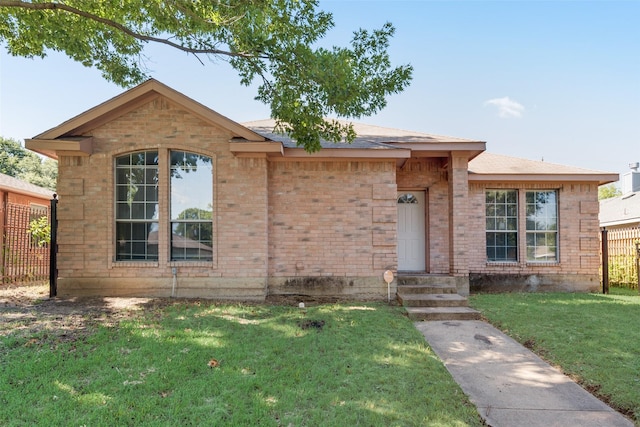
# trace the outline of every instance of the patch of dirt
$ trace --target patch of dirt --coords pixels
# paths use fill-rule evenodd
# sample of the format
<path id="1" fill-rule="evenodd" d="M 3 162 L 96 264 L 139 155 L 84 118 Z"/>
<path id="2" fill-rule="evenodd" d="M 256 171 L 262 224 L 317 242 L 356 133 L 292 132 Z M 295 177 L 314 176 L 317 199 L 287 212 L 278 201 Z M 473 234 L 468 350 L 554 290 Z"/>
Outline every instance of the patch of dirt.
<path id="1" fill-rule="evenodd" d="M 0 285 L 0 336 L 12 336 L 28 339 L 27 344 L 48 340 L 74 341 L 88 335 L 97 324 L 112 327 L 117 326 L 122 320 L 134 317 L 151 308 L 171 304 L 175 302 L 149 298 L 112 298 L 102 297 L 80 298 L 49 298 L 49 284 L 38 284 L 36 285 Z"/>
<path id="2" fill-rule="evenodd" d="M 304 330 L 308 329 L 313 328 L 320 330 L 324 327 L 326 321 L 322 320 L 303 320 L 305 321 L 298 322 L 298 326 L 302 329 Z"/>

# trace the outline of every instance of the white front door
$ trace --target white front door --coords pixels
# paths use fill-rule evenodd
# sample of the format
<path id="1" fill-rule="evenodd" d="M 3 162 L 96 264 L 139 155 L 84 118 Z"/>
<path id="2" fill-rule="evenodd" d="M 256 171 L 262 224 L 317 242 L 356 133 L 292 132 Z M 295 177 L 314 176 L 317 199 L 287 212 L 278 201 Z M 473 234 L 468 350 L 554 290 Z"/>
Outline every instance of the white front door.
<path id="1" fill-rule="evenodd" d="M 425 193 L 421 191 L 410 191 L 408 192 L 400 192 L 398 196 L 398 263 L 398 271 L 425 271 Z"/>

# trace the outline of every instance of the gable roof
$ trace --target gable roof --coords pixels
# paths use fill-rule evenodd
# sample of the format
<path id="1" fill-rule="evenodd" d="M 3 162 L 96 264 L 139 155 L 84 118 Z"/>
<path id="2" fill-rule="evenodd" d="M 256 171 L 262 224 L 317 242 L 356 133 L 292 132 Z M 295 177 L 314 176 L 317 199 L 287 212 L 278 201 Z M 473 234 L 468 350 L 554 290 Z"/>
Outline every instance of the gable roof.
<path id="1" fill-rule="evenodd" d="M 600 201 L 599 221 L 601 227 L 630 224 L 628 225 L 640 225 L 640 191 L 635 191 L 619 197 L 605 199 Z"/>
<path id="2" fill-rule="evenodd" d="M 235 137 L 250 141 L 260 142 L 265 141 L 264 137 L 237 123 L 154 79 L 150 79 L 143 83 L 88 110 L 53 128 L 25 141 L 26 147 L 39 153 L 55 159 L 59 151 L 68 153 L 72 155 L 90 155 L 92 151 L 91 146 L 92 138 L 83 136 L 87 132 L 103 124 L 113 120 L 161 96 L 184 108 L 205 121 L 227 130 Z"/>
<path id="3" fill-rule="evenodd" d="M 484 152 L 469 162 L 469 181 L 597 181 L 599 185 L 610 183 L 619 180 L 618 174 L 569 166 L 562 165 L 541 161 L 536 161 Z"/>
<path id="4" fill-rule="evenodd" d="M 53 196 L 54 192 L 50 190 L 4 174 L 0 173 L 0 189 L 35 197 L 51 199 Z"/>

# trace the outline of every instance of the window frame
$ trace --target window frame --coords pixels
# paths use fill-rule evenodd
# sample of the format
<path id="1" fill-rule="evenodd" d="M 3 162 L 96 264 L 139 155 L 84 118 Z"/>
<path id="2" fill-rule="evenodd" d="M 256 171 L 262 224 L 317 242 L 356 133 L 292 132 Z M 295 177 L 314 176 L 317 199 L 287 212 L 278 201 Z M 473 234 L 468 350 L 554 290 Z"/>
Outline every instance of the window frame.
<path id="1" fill-rule="evenodd" d="M 159 251 L 158 239 L 160 218 L 159 188 L 160 184 L 160 158 L 158 150 L 141 150 L 113 156 L 114 170 L 113 174 L 114 184 L 114 215 L 113 219 L 114 228 L 113 232 L 114 240 L 114 262 L 158 262 L 160 256 Z M 131 187 L 131 183 L 119 182 L 119 170 L 133 169 L 141 170 L 143 175 L 142 185 L 143 191 L 142 201 L 135 202 L 139 209 L 141 206 L 145 216 L 137 219 L 133 212 L 133 201 L 127 189 L 127 200 L 120 199 L 120 188 Z M 148 181 L 148 172 L 155 170 L 155 200 L 148 199 L 148 188 L 153 187 Z M 134 239 L 134 234 L 141 231 L 138 225 L 145 225 L 145 239 Z M 133 164 L 133 156 L 142 154 L 145 156 L 143 164 Z M 129 205 L 129 213 L 128 217 L 121 215 L 121 207 L 124 203 Z M 146 214 L 151 202 L 154 202 L 154 214 L 152 218 L 148 218 Z M 127 244 L 131 247 L 129 251 L 121 251 L 118 247 Z M 139 253 L 134 250 L 134 245 L 138 246 L 143 245 L 144 251 Z M 130 228 L 129 235 L 121 235 L 127 231 L 122 227 L 128 224 Z M 147 159 L 149 155 L 154 155 L 155 163 L 150 163 Z M 153 231 L 156 232 L 155 246 L 150 236 Z M 119 161 L 128 157 L 128 164 Z M 149 248 L 154 246 L 156 247 L 155 251 Z M 134 231 L 135 225 L 138 230 Z"/>
<path id="2" fill-rule="evenodd" d="M 518 191 L 515 189 L 486 189 L 484 193 L 485 221 L 485 252 L 488 263 L 514 263 L 519 261 L 520 250 L 519 249 L 519 202 Z M 504 193 L 504 198 L 499 200 L 499 193 Z M 505 254 L 501 257 L 498 256 L 499 251 Z M 491 229 L 489 226 L 492 221 L 494 225 Z M 493 251 L 493 257 L 490 256 L 490 251 Z"/>
<path id="3" fill-rule="evenodd" d="M 213 202 L 214 198 L 213 177 L 213 157 L 191 151 L 172 149 L 168 151 L 168 168 L 169 172 L 168 193 L 169 198 L 168 207 L 169 217 L 168 221 L 169 225 L 169 260 L 172 262 L 211 262 L 213 259 L 215 235 L 215 230 L 213 222 Z M 208 170 L 209 174 L 209 185 L 210 195 L 208 204 L 211 208 L 210 213 L 203 209 L 196 208 L 198 218 L 179 218 L 180 215 L 174 215 L 174 170 L 180 169 L 185 173 L 198 172 L 198 166 L 174 165 L 174 153 L 182 153 L 185 159 L 190 155 L 197 156 L 198 160 L 202 160 L 209 165 Z M 174 231 L 174 226 L 179 227 L 183 225 L 186 235 L 188 230 L 196 231 L 193 227 L 197 225 L 197 230 L 198 239 L 187 239 L 196 242 L 193 249 L 199 256 L 187 256 L 188 250 L 185 245 L 183 256 L 179 257 L 177 251 L 174 252 L 179 237 L 184 237 Z M 209 239 L 199 239 L 203 232 L 207 233 L 207 227 L 210 227 L 210 232 Z M 199 255 L 207 252 L 207 247 L 210 251 L 210 256 L 205 256 Z M 209 242 L 209 246 L 205 245 Z M 209 218 L 206 217 L 208 213 Z"/>
<path id="4" fill-rule="evenodd" d="M 552 189 L 525 190 L 525 254 L 527 263 L 559 263 L 559 194 L 558 190 Z M 553 194 L 553 213 L 546 207 L 542 208 L 538 207 L 539 197 L 537 197 L 541 193 Z M 547 248 L 547 254 L 537 255 L 537 248 Z M 537 212 L 543 211 L 541 215 L 536 215 L 531 218 L 531 207 Z M 553 256 L 548 255 L 549 248 L 553 248 Z M 544 202 L 540 205 L 545 206 L 551 205 L 551 203 Z M 536 244 L 542 239 L 544 244 Z M 549 229 L 551 221 L 553 225 Z M 533 199 L 534 204 L 529 201 Z M 530 228 L 531 224 L 535 227 Z M 553 236 L 552 240 L 549 236 Z"/>
<path id="5" fill-rule="evenodd" d="M 217 264 L 216 196 L 217 192 L 216 183 L 216 157 L 214 153 L 193 150 L 193 147 L 187 147 L 179 145 L 168 147 L 162 147 L 150 146 L 131 151 L 121 152 L 113 152 L 112 157 L 113 170 L 110 177 L 112 193 L 111 199 L 113 204 L 108 228 L 113 240 L 109 250 L 112 268 L 140 267 L 179 266 L 215 268 Z M 211 162 L 211 179 L 210 183 L 211 199 L 211 251 L 212 255 L 206 259 L 171 259 L 171 185 L 170 171 L 171 161 L 170 155 L 172 151 L 181 151 L 209 158 Z M 149 259 L 134 259 L 118 257 L 118 222 L 127 221 L 118 217 L 117 206 L 118 191 L 117 162 L 119 158 L 147 152 L 157 152 L 158 171 L 157 176 L 157 218 L 153 220 L 157 223 L 157 237 L 153 239 L 158 248 L 158 257 Z"/>

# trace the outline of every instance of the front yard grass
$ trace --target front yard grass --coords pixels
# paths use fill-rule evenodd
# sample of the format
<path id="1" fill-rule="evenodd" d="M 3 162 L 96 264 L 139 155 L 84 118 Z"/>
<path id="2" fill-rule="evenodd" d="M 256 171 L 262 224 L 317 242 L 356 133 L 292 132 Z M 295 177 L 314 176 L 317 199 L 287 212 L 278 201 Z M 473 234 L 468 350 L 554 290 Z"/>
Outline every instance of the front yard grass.
<path id="1" fill-rule="evenodd" d="M 542 293 L 477 294 L 470 297 L 470 304 L 480 311 L 493 324 L 577 380 L 582 386 L 634 420 L 640 426 L 640 296 L 635 292 L 613 288 L 610 294 Z"/>
<path id="2" fill-rule="evenodd" d="M 250 426 L 481 426 L 482 422 L 477 412 L 400 308 L 381 304 L 341 304 L 306 307 L 237 305 L 183 301 L 163 306 L 150 306 L 117 322 L 90 324 L 80 331 L 16 328 L 0 336 L 0 426 L 42 425 L 139 426 L 212 425 Z"/>

